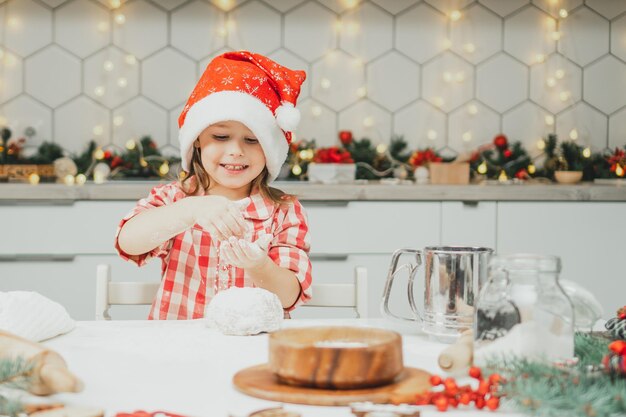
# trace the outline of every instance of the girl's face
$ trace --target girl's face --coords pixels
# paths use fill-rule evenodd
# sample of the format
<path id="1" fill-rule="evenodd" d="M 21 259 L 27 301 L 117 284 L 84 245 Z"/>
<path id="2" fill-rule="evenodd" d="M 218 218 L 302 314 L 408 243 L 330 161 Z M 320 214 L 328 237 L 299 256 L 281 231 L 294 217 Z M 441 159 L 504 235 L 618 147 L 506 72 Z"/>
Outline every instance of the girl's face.
<path id="1" fill-rule="evenodd" d="M 234 199 L 243 198 L 249 195 L 251 182 L 263 171 L 266 161 L 263 150 L 255 135 L 242 123 L 234 121 L 225 121 L 208 126 L 199 136 L 198 141 L 201 153 L 201 161 L 212 182 L 210 189 L 213 194 L 219 194 Z"/>

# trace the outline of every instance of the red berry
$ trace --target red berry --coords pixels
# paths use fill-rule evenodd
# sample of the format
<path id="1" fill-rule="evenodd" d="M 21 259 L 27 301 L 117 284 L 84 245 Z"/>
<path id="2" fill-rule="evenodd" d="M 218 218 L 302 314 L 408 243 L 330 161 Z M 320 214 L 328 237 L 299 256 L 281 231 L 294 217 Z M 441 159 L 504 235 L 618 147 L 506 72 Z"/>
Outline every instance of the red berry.
<path id="1" fill-rule="evenodd" d="M 491 375 L 490 374 L 489 381 L 492 385 L 496 385 L 500 383 L 502 379 L 502 378 L 499 374 L 495 373 Z"/>
<path id="2" fill-rule="evenodd" d="M 482 397 L 478 397 L 477 399 L 476 397 L 475 404 L 476 408 L 481 409 L 485 406 L 485 399 Z"/>
<path id="3" fill-rule="evenodd" d="M 432 375 L 429 380 L 431 385 L 433 386 L 437 386 L 442 384 L 442 380 L 440 376 L 436 375 Z"/>
<path id="4" fill-rule="evenodd" d="M 444 383 L 444 387 L 448 390 L 453 389 L 458 389 L 456 382 L 453 378 L 446 378 L 443 383 Z"/>
<path id="5" fill-rule="evenodd" d="M 469 376 L 476 379 L 480 379 L 481 377 L 481 369 L 478 367 L 472 366 L 474 367 L 470 367 L 469 372 Z"/>
<path id="6" fill-rule="evenodd" d="M 493 411 L 497 409 L 499 406 L 499 398 L 497 397 L 491 397 L 487 400 L 486 401 L 486 407 Z"/>
<path id="7" fill-rule="evenodd" d="M 466 393 L 462 393 L 459 399 L 459 403 L 466 405 L 470 404 L 471 398 L 470 394 Z"/>
<path id="8" fill-rule="evenodd" d="M 435 400 L 434 404 L 439 411 L 446 411 L 448 407 L 448 401 L 445 397 L 441 397 L 436 400 Z"/>
<path id="9" fill-rule="evenodd" d="M 490 385 L 489 381 L 485 380 L 481 380 L 478 387 L 477 392 L 478 394 L 483 395 L 487 394 L 490 390 Z"/>
<path id="10" fill-rule="evenodd" d="M 617 340 L 609 344 L 609 349 L 619 355 L 621 355 L 626 354 L 626 342 L 621 340 Z"/>

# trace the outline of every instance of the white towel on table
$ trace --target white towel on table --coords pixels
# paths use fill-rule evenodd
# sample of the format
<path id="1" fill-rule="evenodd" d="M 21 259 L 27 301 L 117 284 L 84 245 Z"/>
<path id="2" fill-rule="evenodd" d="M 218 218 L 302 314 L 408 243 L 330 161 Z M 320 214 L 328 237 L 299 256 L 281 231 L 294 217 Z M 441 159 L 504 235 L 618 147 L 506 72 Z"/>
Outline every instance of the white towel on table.
<path id="1" fill-rule="evenodd" d="M 62 305 L 45 297 L 37 292 L 21 291 L 11 291 L 9 292 L 0 292 L 0 329 L 36 342 L 42 341 L 70 331 L 75 327 L 75 323 L 66 310 Z"/>

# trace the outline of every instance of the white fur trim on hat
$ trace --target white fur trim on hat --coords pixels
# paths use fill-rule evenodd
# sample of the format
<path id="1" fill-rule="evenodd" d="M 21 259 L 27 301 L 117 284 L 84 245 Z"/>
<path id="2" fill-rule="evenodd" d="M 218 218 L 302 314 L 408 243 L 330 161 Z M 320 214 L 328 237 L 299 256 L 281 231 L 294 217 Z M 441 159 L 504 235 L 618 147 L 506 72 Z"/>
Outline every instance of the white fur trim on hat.
<path id="1" fill-rule="evenodd" d="M 188 172 L 193 149 L 193 144 L 203 130 L 212 124 L 224 121 L 236 121 L 242 123 L 253 132 L 259 141 L 264 152 L 269 173 L 269 180 L 273 181 L 278 175 L 288 153 L 288 144 L 284 134 L 278 125 L 276 119 L 269 108 L 257 98 L 249 94 L 235 91 L 221 91 L 210 94 L 197 102 L 189 109 L 179 133 L 179 137 L 181 157 L 181 167 Z"/>
<path id="2" fill-rule="evenodd" d="M 289 102 L 284 102 L 276 109 L 275 114 L 278 126 L 283 130 L 287 132 L 291 132 L 295 131 L 300 121 L 301 116 L 299 110 L 294 107 L 293 103 Z"/>

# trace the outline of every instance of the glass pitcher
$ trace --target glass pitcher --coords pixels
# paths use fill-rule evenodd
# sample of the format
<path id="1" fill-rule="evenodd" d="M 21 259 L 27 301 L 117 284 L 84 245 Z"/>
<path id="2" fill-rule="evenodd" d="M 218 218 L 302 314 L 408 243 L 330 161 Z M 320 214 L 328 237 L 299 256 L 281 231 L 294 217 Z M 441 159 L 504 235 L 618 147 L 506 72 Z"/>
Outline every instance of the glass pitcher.
<path id="1" fill-rule="evenodd" d="M 569 298 L 559 283 L 559 275 L 561 268 L 560 257 L 526 254 L 514 254 L 492 258 L 489 265 L 489 280 L 480 292 L 476 305 L 474 324 L 474 364 L 484 366 L 490 358 L 496 359 L 517 357 L 536 360 L 561 361 L 574 358 L 574 310 Z"/>

